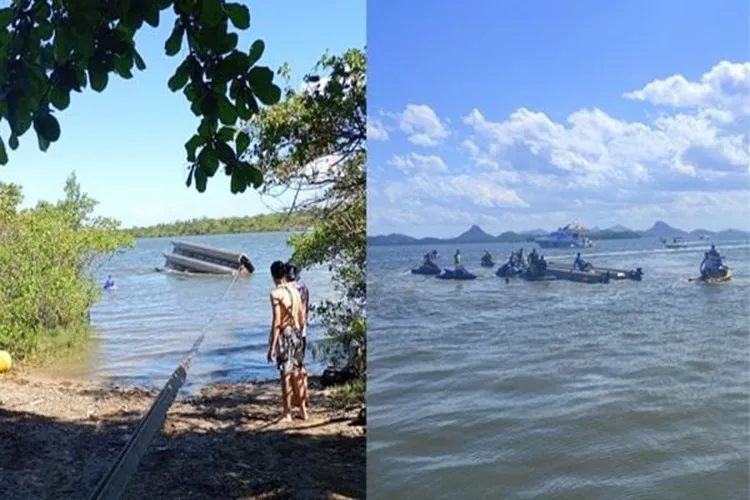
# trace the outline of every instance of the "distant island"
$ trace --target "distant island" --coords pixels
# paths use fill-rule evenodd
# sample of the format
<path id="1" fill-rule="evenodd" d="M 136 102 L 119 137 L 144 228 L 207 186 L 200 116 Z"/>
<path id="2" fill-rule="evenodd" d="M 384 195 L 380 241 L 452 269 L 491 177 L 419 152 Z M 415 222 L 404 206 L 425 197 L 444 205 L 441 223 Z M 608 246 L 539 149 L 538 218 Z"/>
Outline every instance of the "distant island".
<path id="1" fill-rule="evenodd" d="M 368 245 L 379 246 L 453 244 L 481 244 L 500 243 L 533 242 L 535 238 L 550 232 L 541 229 L 519 232 L 508 231 L 497 235 L 490 234 L 477 225 L 473 225 L 468 230 L 456 237 L 450 238 L 437 238 L 433 237 L 417 238 L 402 234 L 376 235 L 367 237 Z M 645 237 L 699 239 L 706 238 L 726 240 L 731 239 L 745 239 L 750 238 L 749 232 L 731 229 L 715 232 L 702 229 L 698 229 L 688 232 L 671 226 L 663 221 L 656 221 L 652 227 L 644 231 L 636 231 L 621 225 L 617 225 L 606 229 L 592 228 L 587 233 L 591 240 L 633 239 Z"/>
<path id="2" fill-rule="evenodd" d="M 312 211 L 288 214 L 275 213 L 244 217 L 208 218 L 203 218 L 165 223 L 142 227 L 137 227 L 122 229 L 123 232 L 138 238 L 147 237 L 166 237 L 200 235 L 223 234 L 252 233 L 287 231 L 302 231 L 312 227 L 316 216 Z"/>

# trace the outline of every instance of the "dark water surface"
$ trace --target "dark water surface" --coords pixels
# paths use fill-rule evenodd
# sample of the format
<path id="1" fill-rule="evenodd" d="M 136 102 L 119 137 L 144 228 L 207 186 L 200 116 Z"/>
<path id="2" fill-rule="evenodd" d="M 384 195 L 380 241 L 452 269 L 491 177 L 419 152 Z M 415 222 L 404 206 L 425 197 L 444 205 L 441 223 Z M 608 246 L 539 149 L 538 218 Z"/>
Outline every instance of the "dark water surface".
<path id="1" fill-rule="evenodd" d="M 687 282 L 696 276 L 706 243 L 679 250 L 664 250 L 656 239 L 600 242 L 583 255 L 597 265 L 644 269 L 644 281 L 597 284 L 511 281 L 508 285 L 478 264 L 484 245 L 462 245 L 464 265 L 480 277 L 470 282 L 443 281 L 408 273 L 429 249 L 413 246 L 368 248 L 368 491 L 371 498 L 613 499 L 748 500 L 750 404 L 750 271 L 747 242 L 717 242 L 736 276 L 732 282 L 716 286 Z M 519 245 L 495 245 L 489 248 L 498 262 Z M 557 257 L 573 262 L 573 250 L 544 250 L 550 259 Z M 441 246 L 440 263 L 448 266 L 456 247 Z"/>
<path id="2" fill-rule="evenodd" d="M 111 380 L 116 383 L 161 386 L 183 358 L 211 317 L 217 312 L 198 355 L 193 364 L 185 387 L 193 390 L 210 383 L 235 381 L 241 379 L 266 379 L 279 377 L 275 368 L 266 362 L 267 340 L 272 316 L 268 296 L 272 286 L 269 267 L 273 260 L 288 260 L 292 250 L 286 245 L 287 233 L 267 233 L 176 238 L 246 252 L 257 269 L 252 276 L 238 279 L 223 301 L 219 302 L 231 281 L 231 277 L 182 276 L 156 272 L 155 268 L 164 266 L 163 253 L 171 252 L 171 238 L 138 239 L 136 247 L 115 256 L 96 273 L 102 283 L 110 272 L 116 280 L 117 289 L 106 292 L 91 313 L 92 324 L 98 329 L 88 365 L 76 368 L 82 375 Z M 310 289 L 313 304 L 331 296 L 330 275 L 326 268 L 303 272 L 302 279 Z M 314 320 L 308 331 L 309 345 L 322 335 Z M 311 372 L 320 371 L 320 365 L 312 363 Z"/>

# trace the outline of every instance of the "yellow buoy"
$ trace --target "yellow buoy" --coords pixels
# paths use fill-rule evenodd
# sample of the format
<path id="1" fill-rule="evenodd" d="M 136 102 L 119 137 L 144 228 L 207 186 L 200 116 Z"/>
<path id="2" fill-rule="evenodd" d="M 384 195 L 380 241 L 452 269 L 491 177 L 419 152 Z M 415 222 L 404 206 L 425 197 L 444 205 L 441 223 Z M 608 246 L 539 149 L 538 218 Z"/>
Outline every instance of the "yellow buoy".
<path id="1" fill-rule="evenodd" d="M 12 365 L 12 360 L 10 354 L 6 351 L 0 350 L 0 373 L 6 372 L 10 370 Z"/>

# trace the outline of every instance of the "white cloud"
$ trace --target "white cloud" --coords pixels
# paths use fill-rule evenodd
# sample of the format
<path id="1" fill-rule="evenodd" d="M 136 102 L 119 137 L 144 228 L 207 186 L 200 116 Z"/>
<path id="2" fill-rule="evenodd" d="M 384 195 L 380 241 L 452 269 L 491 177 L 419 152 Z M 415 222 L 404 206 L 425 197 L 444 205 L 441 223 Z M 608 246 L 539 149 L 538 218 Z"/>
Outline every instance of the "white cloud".
<path id="1" fill-rule="evenodd" d="M 374 118 L 368 118 L 367 125 L 367 136 L 368 140 L 383 141 L 388 140 L 389 136 L 388 132 L 381 120 Z"/>
<path id="2" fill-rule="evenodd" d="M 641 89 L 625 93 L 626 98 L 649 102 L 659 107 L 649 120 L 624 120 L 597 108 L 579 109 L 560 121 L 543 112 L 521 107 L 502 120 L 491 119 L 476 107 L 462 119 L 469 132 L 457 137 L 451 151 L 464 159 L 444 153 L 449 169 L 440 175 L 424 175 L 424 171 L 410 166 L 416 163 L 411 156 L 396 166 L 412 177 L 405 181 L 392 181 L 380 190 L 383 204 L 397 206 L 418 201 L 444 207 L 449 211 L 473 214 L 476 222 L 482 213 L 497 218 L 501 224 L 516 224 L 518 229 L 564 223 L 563 218 L 582 219 L 593 218 L 596 225 L 621 223 L 643 228 L 659 217 L 687 227 L 704 226 L 715 229 L 728 226 L 747 227 L 750 192 L 750 141 L 747 133 L 750 120 L 750 63 L 719 63 L 695 82 L 680 75 L 650 82 Z M 413 106 L 410 115 L 428 115 L 440 122 L 428 106 L 421 106 L 418 114 Z M 422 131 L 402 126 L 407 134 Z M 422 219 L 427 224 L 435 209 Z"/>
<path id="3" fill-rule="evenodd" d="M 434 111 L 428 105 L 419 105 L 409 104 L 401 114 L 399 124 L 401 131 L 408 135 L 408 140 L 415 144 L 426 147 L 439 145 L 449 134 L 447 127 L 441 121 Z"/>
<path id="4" fill-rule="evenodd" d="M 463 174 L 453 175 L 432 175 L 418 174 L 407 181 L 391 183 L 385 190 L 385 195 L 391 203 L 397 204 L 408 199 L 426 199 L 441 202 L 446 205 L 450 206 L 452 202 L 462 201 L 485 208 L 520 207 L 529 206 L 526 202 L 520 198 L 514 190 L 503 185 L 503 179 L 489 174 L 475 176 Z"/>
<path id="5" fill-rule="evenodd" d="M 640 89 L 624 93 L 624 97 L 635 100 L 645 101 L 658 105 L 685 108 L 723 108 L 746 115 L 750 115 L 750 62 L 734 63 L 727 61 L 722 61 L 701 76 L 700 81 L 692 82 L 681 75 L 674 75 L 664 79 L 652 81 Z"/>
<path id="6" fill-rule="evenodd" d="M 441 157 L 433 155 L 421 155 L 414 152 L 407 156 L 395 155 L 389 160 L 388 164 L 397 168 L 403 172 L 409 174 L 417 171 L 444 172 L 449 170 Z"/>

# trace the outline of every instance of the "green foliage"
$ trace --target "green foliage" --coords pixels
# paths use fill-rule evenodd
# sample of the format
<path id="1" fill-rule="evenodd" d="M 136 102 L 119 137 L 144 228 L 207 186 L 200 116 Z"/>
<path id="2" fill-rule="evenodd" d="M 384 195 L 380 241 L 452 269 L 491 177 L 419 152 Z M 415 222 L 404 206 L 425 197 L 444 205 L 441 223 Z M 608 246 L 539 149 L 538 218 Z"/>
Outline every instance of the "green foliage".
<path id="1" fill-rule="evenodd" d="M 135 237 L 160 237 L 194 235 L 250 233 L 284 231 L 296 231 L 305 230 L 311 227 L 318 216 L 314 210 L 303 212 L 296 212 L 288 215 L 284 214 L 265 214 L 249 217 L 231 217 L 215 219 L 205 218 L 161 224 L 145 227 L 137 227 L 121 230 Z"/>
<path id="2" fill-rule="evenodd" d="M 143 71 L 147 66 L 136 48 L 135 35 L 147 24 L 155 28 L 166 19 L 173 20 L 173 30 L 163 46 L 167 56 L 176 56 L 186 47 L 187 53 L 167 83 L 172 92 L 182 91 L 189 102 L 191 111 L 201 120 L 196 132 L 185 144 L 189 172 L 186 183 L 190 187 L 194 180 L 197 191 L 204 192 L 208 181 L 223 165 L 225 174 L 232 176 L 233 192 L 243 191 L 248 186 L 259 187 L 264 179 L 256 167 L 238 158 L 244 143 L 237 143 L 235 124 L 240 120 L 248 120 L 264 105 L 272 105 L 279 101 L 282 90 L 273 83 L 274 73 L 269 68 L 257 65 L 265 49 L 264 41 L 256 40 L 247 51 L 238 48 L 238 35 L 230 29 L 247 30 L 250 25 L 250 13 L 246 5 L 220 0 L 92 0 L 71 1 L 49 0 L 14 0 L 9 7 L 0 9 L 0 121 L 7 120 L 11 131 L 7 144 L 14 150 L 19 147 L 19 139 L 33 126 L 40 150 L 45 151 L 61 137 L 61 128 L 55 113 L 69 108 L 72 92 L 82 92 L 87 86 L 97 92 L 105 91 L 111 75 L 126 79 L 132 78 L 134 68 Z M 0 166 L 9 162 L 5 143 L 0 136 Z"/>
<path id="3" fill-rule="evenodd" d="M 0 348 L 7 349 L 22 358 L 43 349 L 47 346 L 69 344 L 68 340 L 61 343 L 60 339 L 80 339 L 87 323 L 87 313 L 99 296 L 99 288 L 89 272 L 98 257 L 134 243 L 133 238 L 118 231 L 118 223 L 114 220 L 92 216 L 97 203 L 81 191 L 74 174 L 65 183 L 65 197 L 57 203 L 40 202 L 35 209 L 18 210 L 22 199 L 20 186 L 0 183 Z"/>
<path id="4" fill-rule="evenodd" d="M 270 193 L 295 189 L 298 195 L 295 210 L 317 209 L 319 214 L 313 231 L 292 237 L 291 242 L 294 247 L 294 258 L 302 267 L 328 263 L 333 274 L 333 280 L 341 295 L 339 300 L 322 302 L 316 309 L 329 336 L 347 349 L 352 341 L 356 341 L 360 348 L 356 363 L 363 380 L 365 375 L 366 331 L 365 303 L 366 299 L 366 174 L 366 58 L 363 50 L 352 49 L 339 56 L 324 55 L 313 72 L 305 78 L 308 88 L 301 92 L 287 87 L 283 100 L 278 104 L 263 110 L 251 119 L 240 134 L 248 134 L 248 148 L 243 152 L 243 158 L 259 168 L 265 178 L 264 191 Z"/>

